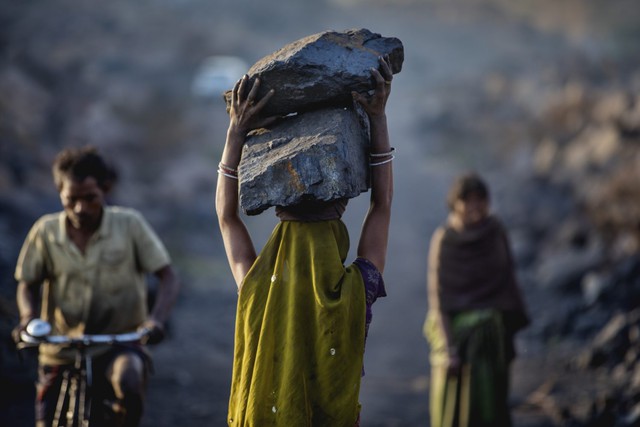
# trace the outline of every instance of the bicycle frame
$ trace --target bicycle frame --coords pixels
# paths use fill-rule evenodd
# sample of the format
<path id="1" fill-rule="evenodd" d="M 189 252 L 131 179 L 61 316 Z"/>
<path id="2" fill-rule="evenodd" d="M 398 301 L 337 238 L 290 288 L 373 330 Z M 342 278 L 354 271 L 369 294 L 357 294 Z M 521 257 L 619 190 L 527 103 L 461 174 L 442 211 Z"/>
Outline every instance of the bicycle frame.
<path id="1" fill-rule="evenodd" d="M 23 330 L 20 335 L 21 341 L 18 345 L 19 349 L 30 347 L 37 347 L 42 344 L 66 345 L 77 350 L 73 368 L 64 371 L 55 409 L 53 427 L 89 427 L 92 401 L 91 396 L 87 391 L 92 386 L 92 358 L 87 354 L 86 349 L 94 345 L 103 344 L 111 345 L 121 343 L 131 343 L 140 342 L 150 332 L 147 328 L 134 332 L 119 334 L 106 334 L 84 335 L 77 337 L 72 337 L 61 335 L 52 335 L 34 336 Z M 67 410 L 65 416 L 67 424 L 61 424 L 63 412 L 66 404 Z"/>

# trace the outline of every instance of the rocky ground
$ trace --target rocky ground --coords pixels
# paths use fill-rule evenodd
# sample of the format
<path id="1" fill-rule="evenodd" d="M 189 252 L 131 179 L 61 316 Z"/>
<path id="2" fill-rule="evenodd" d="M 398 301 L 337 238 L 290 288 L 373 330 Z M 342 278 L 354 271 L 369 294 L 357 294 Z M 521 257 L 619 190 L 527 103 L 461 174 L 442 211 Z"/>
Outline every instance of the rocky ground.
<path id="1" fill-rule="evenodd" d="M 467 1 L 358 0 L 282 1 L 276 5 L 225 0 L 119 1 L 91 5 L 75 0 L 25 2 L 10 0 L 0 6 L 0 225 L 4 237 L 0 244 L 0 426 L 29 426 L 34 358 L 20 362 L 7 336 L 16 319 L 12 273 L 19 247 L 33 221 L 41 214 L 59 209 L 48 166 L 55 152 L 65 144 L 93 143 L 113 157 L 120 170 L 120 185 L 113 201 L 141 209 L 166 242 L 185 285 L 171 322 L 170 339 L 153 349 L 157 368 L 150 384 L 145 426 L 224 425 L 229 385 L 236 297 L 213 216 L 215 173 L 227 123 L 222 98 L 194 94 L 192 84 L 203 59 L 211 55 L 234 55 L 249 65 L 292 40 L 323 30 L 362 27 L 401 39 L 405 46 L 405 68 L 395 79 L 388 115 L 395 148 L 396 193 L 389 261 L 385 274 L 389 296 L 377 302 L 366 355 L 367 374 L 362 383 L 363 426 L 428 426 L 428 348 L 420 332 L 426 310 L 425 265 L 429 236 L 445 216 L 444 195 L 454 175 L 472 168 L 486 176 L 493 190 L 493 207 L 509 227 L 533 324 L 518 339 L 520 355 L 513 367 L 512 403 L 517 427 L 637 425 L 640 384 L 636 363 L 640 350 L 638 326 L 639 265 L 640 77 L 636 47 L 640 36 L 640 9 L 633 0 L 597 1 Z M 367 202 L 365 194 L 351 202 L 345 218 L 355 243 Z M 271 212 L 246 219 L 259 247 L 276 222 Z"/>

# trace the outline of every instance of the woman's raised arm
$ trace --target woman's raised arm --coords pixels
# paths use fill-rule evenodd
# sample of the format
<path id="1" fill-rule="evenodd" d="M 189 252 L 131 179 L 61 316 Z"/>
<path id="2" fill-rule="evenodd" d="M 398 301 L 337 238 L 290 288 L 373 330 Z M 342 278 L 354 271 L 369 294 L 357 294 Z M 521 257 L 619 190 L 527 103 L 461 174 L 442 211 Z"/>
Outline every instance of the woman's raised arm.
<path id="1" fill-rule="evenodd" d="M 245 75 L 233 87 L 230 114 L 230 122 L 222 155 L 221 161 L 218 167 L 218 179 L 216 193 L 216 211 L 227 257 L 234 278 L 239 290 L 246 275 L 256 258 L 256 252 L 248 231 L 239 214 L 238 201 L 238 182 L 237 169 L 240 162 L 242 150 L 248 132 L 253 129 L 266 126 L 274 121 L 276 117 L 260 118 L 260 112 L 274 93 L 273 90 L 256 102 L 256 96 L 260 82 L 257 78 L 249 90 L 249 77 Z"/>
<path id="2" fill-rule="evenodd" d="M 369 98 L 357 93 L 353 93 L 354 99 L 362 105 L 369 117 L 371 138 L 370 158 L 371 192 L 370 206 L 364 221 L 357 252 L 358 256 L 368 259 L 377 267 L 379 271 L 383 272 L 386 260 L 392 199 L 393 195 L 393 177 L 392 170 L 393 150 L 390 146 L 385 107 L 391 90 L 392 71 L 387 59 L 379 57 L 380 70 L 372 69 L 371 73 L 376 83 L 375 93 Z"/>

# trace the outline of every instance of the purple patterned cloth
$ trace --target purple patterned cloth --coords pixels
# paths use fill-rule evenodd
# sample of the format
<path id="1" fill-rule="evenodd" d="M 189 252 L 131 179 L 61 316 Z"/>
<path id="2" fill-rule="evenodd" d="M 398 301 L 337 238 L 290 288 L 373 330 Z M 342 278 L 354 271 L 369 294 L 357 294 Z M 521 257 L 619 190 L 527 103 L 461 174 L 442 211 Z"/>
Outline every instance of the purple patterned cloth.
<path id="1" fill-rule="evenodd" d="M 372 305 L 378 298 L 387 296 L 382 275 L 375 265 L 365 258 L 358 258 L 353 262 L 360 270 L 364 283 L 366 298 L 366 310 L 365 333 L 365 347 L 369 328 L 372 318 Z M 365 373 L 363 366 L 362 375 L 363 377 Z"/>

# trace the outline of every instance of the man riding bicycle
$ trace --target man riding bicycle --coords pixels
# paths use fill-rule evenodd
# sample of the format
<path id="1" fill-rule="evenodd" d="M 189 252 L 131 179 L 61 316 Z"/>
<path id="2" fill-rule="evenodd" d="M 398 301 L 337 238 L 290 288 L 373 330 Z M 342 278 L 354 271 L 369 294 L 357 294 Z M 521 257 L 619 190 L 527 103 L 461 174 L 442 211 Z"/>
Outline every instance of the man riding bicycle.
<path id="1" fill-rule="evenodd" d="M 132 209 L 106 205 L 105 198 L 115 181 L 115 174 L 96 150 L 90 147 L 62 150 L 53 163 L 53 175 L 64 210 L 60 212 L 43 216 L 35 223 L 24 242 L 14 275 L 18 282 L 17 299 L 21 323 L 13 330 L 16 339 L 33 318 L 40 317 L 52 324 L 52 334 L 74 336 L 86 334 L 120 334 L 143 328 L 150 330 L 148 343 L 160 342 L 164 335 L 164 324 L 178 293 L 179 283 L 164 245 L 139 213 Z M 94 346 L 86 350 L 92 358 L 93 395 L 112 398 L 118 426 L 137 426 L 142 416 L 145 384 L 150 361 L 149 355 L 140 344 Z M 75 363 L 75 349 L 53 344 L 40 345 L 36 408 L 37 427 L 49 427 L 52 422 L 63 370 Z M 147 309 L 145 273 L 152 273 L 158 278 L 158 292 L 151 313 Z M 92 419 L 102 416 L 98 400 L 92 411 Z"/>

